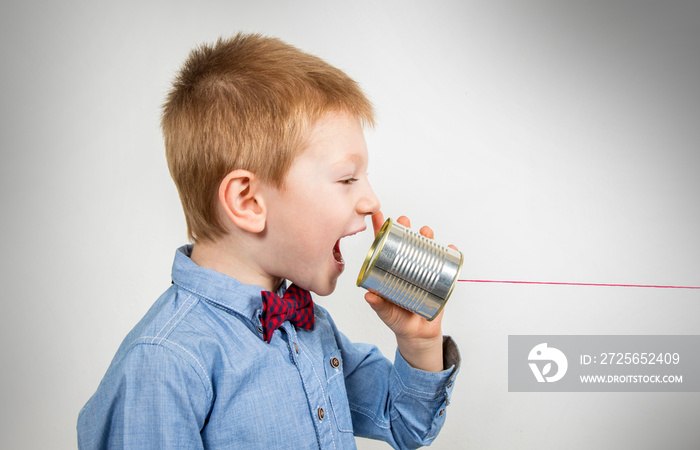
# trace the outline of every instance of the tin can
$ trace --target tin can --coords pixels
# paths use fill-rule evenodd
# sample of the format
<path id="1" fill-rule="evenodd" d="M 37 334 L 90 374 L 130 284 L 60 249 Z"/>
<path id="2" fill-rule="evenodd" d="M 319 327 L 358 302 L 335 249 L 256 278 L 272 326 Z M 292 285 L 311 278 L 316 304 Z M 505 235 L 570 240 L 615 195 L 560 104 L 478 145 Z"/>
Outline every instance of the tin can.
<path id="1" fill-rule="evenodd" d="M 383 297 L 404 308 L 424 317 L 429 320 L 433 320 L 446 304 L 456 284 L 463 262 L 463 256 L 461 252 L 439 244 L 396 222 L 389 218 L 385 221 L 373 243 L 364 261 L 357 280 L 357 285 Z"/>

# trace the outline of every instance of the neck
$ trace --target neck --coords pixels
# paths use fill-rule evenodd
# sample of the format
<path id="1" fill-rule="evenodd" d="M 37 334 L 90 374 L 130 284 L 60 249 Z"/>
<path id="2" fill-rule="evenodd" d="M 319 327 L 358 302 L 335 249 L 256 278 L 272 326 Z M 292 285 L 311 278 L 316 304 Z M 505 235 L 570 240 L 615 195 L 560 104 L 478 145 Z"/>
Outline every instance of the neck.
<path id="1" fill-rule="evenodd" d="M 267 273 L 258 265 L 254 256 L 257 252 L 252 245 L 240 245 L 241 239 L 234 239 L 230 235 L 213 241 L 202 241 L 195 243 L 192 251 L 191 258 L 197 265 L 226 275 L 244 284 L 256 285 L 270 291 L 275 292 L 283 280 Z"/>

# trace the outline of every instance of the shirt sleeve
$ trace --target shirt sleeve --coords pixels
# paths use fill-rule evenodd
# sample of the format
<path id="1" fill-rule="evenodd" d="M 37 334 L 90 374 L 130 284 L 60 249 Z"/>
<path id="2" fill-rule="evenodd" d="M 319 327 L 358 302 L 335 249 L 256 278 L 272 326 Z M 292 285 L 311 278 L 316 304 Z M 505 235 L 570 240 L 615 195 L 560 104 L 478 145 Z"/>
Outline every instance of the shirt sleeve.
<path id="1" fill-rule="evenodd" d="M 455 378 L 459 371 L 460 357 L 456 344 L 450 337 L 443 337 L 443 350 L 444 370 L 440 372 L 427 372 L 414 368 L 408 364 L 397 349 L 394 364 L 383 356 L 376 347 L 363 344 L 353 344 L 341 333 L 339 337 L 343 353 L 346 386 L 355 436 L 384 440 L 395 448 L 414 448 L 431 444 L 443 426 L 446 416 L 446 409 L 449 404 Z"/>
<path id="2" fill-rule="evenodd" d="M 111 366 L 95 394 L 80 412 L 78 423 L 78 443 L 80 449 L 107 448 L 203 448 L 200 433 L 205 421 L 206 400 L 209 396 L 196 369 L 172 350 L 162 345 L 139 344 L 130 349 L 126 355 Z"/>

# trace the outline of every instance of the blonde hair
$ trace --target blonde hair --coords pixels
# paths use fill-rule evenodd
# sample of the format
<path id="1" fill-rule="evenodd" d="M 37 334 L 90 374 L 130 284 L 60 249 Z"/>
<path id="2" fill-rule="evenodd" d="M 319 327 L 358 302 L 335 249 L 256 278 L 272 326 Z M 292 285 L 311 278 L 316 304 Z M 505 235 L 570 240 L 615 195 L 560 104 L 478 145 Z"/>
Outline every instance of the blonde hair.
<path id="1" fill-rule="evenodd" d="M 302 151 L 310 127 L 324 115 L 332 111 L 342 111 L 359 118 L 364 125 L 374 125 L 374 114 L 372 106 L 357 84 L 341 70 L 278 39 L 255 34 L 239 34 L 230 39 L 220 39 L 213 45 L 202 45 L 192 51 L 175 80 L 165 102 L 161 121 L 169 170 L 178 190 L 187 222 L 188 235 L 192 241 L 214 239 L 225 234 L 226 229 L 217 211 L 219 185 L 227 174 L 236 169 L 248 170 L 264 181 L 283 189 L 285 177 L 295 158 Z"/>

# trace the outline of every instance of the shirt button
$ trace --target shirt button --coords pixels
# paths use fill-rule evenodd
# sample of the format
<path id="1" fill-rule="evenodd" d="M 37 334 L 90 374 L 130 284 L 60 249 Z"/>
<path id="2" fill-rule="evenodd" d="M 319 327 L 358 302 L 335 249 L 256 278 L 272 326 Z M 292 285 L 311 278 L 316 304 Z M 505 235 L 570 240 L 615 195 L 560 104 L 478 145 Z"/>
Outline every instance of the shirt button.
<path id="1" fill-rule="evenodd" d="M 295 350 L 298 355 L 299 352 L 299 348 L 296 342 L 294 342 Z"/>
<path id="2" fill-rule="evenodd" d="M 330 363 L 333 368 L 337 368 L 340 366 L 340 362 L 338 358 L 336 357 L 334 357 L 330 359 Z"/>
<path id="3" fill-rule="evenodd" d="M 319 407 L 317 411 L 317 413 L 319 420 L 323 420 L 323 419 L 325 415 L 323 408 Z"/>
<path id="4" fill-rule="evenodd" d="M 443 409 L 439 411 L 439 416 L 442 416 L 444 414 L 445 410 Z"/>

